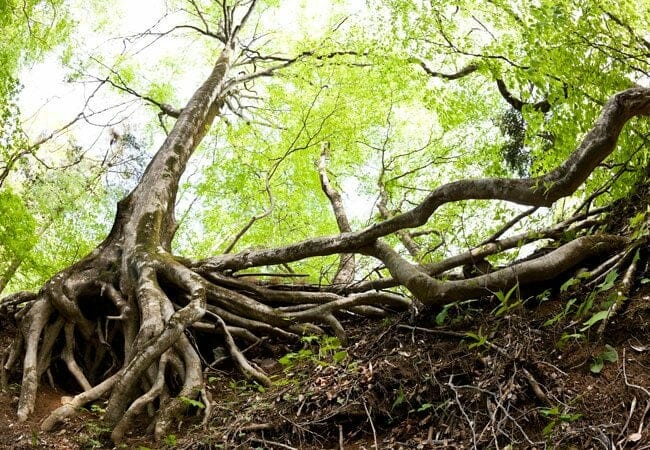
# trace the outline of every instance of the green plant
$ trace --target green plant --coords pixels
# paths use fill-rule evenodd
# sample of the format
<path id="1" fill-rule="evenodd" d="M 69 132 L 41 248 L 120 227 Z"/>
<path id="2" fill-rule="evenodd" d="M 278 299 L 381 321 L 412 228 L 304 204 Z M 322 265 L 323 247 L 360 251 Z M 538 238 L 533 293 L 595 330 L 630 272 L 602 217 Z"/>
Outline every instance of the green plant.
<path id="1" fill-rule="evenodd" d="M 502 315 L 511 310 L 521 305 L 521 301 L 518 297 L 516 301 L 512 302 L 510 300 L 513 294 L 518 291 L 519 284 L 515 284 L 508 292 L 504 294 L 503 291 L 499 291 L 495 292 L 495 296 L 496 296 L 500 303 L 500 304 L 493 312 L 497 317 Z"/>
<path id="2" fill-rule="evenodd" d="M 457 305 L 457 302 L 455 302 L 444 305 L 441 311 L 436 315 L 435 320 L 436 324 L 440 326 L 444 323 L 448 315 L 449 309 L 452 307 Z"/>
<path id="3" fill-rule="evenodd" d="M 105 448 L 105 443 L 100 439 L 101 435 L 102 435 L 111 431 L 110 428 L 100 425 L 101 424 L 93 419 L 85 424 L 85 429 L 86 433 L 80 433 L 78 442 L 79 442 L 81 448 L 92 449 Z"/>
<path id="4" fill-rule="evenodd" d="M 423 412 L 428 410 L 434 407 L 434 405 L 430 403 L 424 403 L 415 411 L 419 412 Z"/>
<path id="5" fill-rule="evenodd" d="M 105 413 L 105 408 L 104 408 L 97 404 L 92 404 L 90 408 L 90 411 L 96 414 L 101 415 Z"/>
<path id="6" fill-rule="evenodd" d="M 262 393 L 266 392 L 266 388 L 255 381 L 243 379 L 244 380 L 239 380 L 235 381 L 233 380 L 229 382 L 229 387 L 235 390 L 239 391 L 243 393 L 247 393 L 252 391 L 256 391 Z"/>
<path id="7" fill-rule="evenodd" d="M 577 298 L 574 297 L 568 301 L 563 310 L 550 319 L 544 322 L 542 326 L 549 326 L 565 318 L 569 313 L 572 306 L 576 303 L 577 299 Z"/>
<path id="8" fill-rule="evenodd" d="M 391 407 L 391 411 L 395 408 L 405 402 L 405 398 L 406 400 L 405 395 L 401 383 L 398 391 L 397 396 Z"/>
<path id="9" fill-rule="evenodd" d="M 181 400 L 185 405 L 195 407 L 199 409 L 204 409 L 206 405 L 202 402 L 198 400 L 192 399 L 188 397 L 183 396 L 179 396 L 179 400 Z"/>
<path id="10" fill-rule="evenodd" d="M 608 344 L 605 345 L 605 350 L 598 355 L 594 360 L 590 366 L 590 371 L 597 374 L 602 371 L 605 362 L 616 362 L 618 359 L 618 354 L 615 348 Z"/>
<path id="11" fill-rule="evenodd" d="M 172 447 L 176 446 L 177 442 L 177 439 L 175 435 L 173 434 L 168 434 L 164 439 L 164 443 L 168 446 Z"/>
<path id="12" fill-rule="evenodd" d="M 630 219 L 630 229 L 632 230 L 631 239 L 636 240 L 646 236 L 650 233 L 649 228 L 649 222 L 646 218 L 650 212 L 650 206 L 648 206 L 646 211 L 640 212 Z"/>
<path id="13" fill-rule="evenodd" d="M 589 294 L 584 302 L 581 303 L 577 309 L 575 315 L 577 318 L 586 317 L 591 311 L 598 294 L 604 292 L 611 290 L 615 286 L 615 282 L 618 277 L 618 270 L 611 270 L 605 277 L 604 281 L 596 286 Z M 591 317 L 583 323 L 583 327 L 580 331 L 584 332 L 596 323 L 605 319 L 606 319 L 609 314 L 609 306 L 618 301 L 624 300 L 624 298 L 617 293 L 619 292 L 611 292 L 602 303 L 604 309 L 591 315 Z"/>
<path id="14" fill-rule="evenodd" d="M 579 420 L 583 415 L 579 413 L 568 413 L 563 409 L 561 410 L 559 405 L 549 408 L 540 408 L 540 414 L 548 419 L 549 419 L 549 423 L 545 426 L 542 433 L 546 436 L 550 435 L 554 428 L 558 423 L 573 422 Z"/>
<path id="15" fill-rule="evenodd" d="M 318 351 L 316 352 L 309 348 L 303 348 L 296 352 L 289 352 L 278 360 L 286 369 L 291 369 L 296 363 L 308 361 L 319 365 L 326 366 L 332 364 L 340 364 L 346 359 L 348 355 L 347 351 L 341 349 L 341 344 L 338 338 L 330 336 L 326 336 L 308 335 L 301 338 L 304 343 L 318 346 Z"/>
<path id="16" fill-rule="evenodd" d="M 582 333 L 568 333 L 564 332 L 556 344 L 557 348 L 563 348 L 569 340 L 574 339 L 572 340 L 578 341 L 585 338 L 585 335 Z"/>
<path id="17" fill-rule="evenodd" d="M 488 341 L 487 336 L 483 334 L 482 328 L 481 326 L 476 333 L 472 332 L 466 332 L 465 335 L 470 338 L 475 340 L 475 342 L 470 343 L 468 347 L 470 349 L 483 347 L 488 345 Z"/>

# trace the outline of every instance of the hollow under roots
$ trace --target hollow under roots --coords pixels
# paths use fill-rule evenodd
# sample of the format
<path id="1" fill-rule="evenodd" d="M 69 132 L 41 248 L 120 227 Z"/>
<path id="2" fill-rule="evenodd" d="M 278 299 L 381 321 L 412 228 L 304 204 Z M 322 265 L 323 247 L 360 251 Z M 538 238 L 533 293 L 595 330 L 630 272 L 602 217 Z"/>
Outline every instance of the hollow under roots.
<path id="1" fill-rule="evenodd" d="M 17 310 L 16 317 L 20 324 L 18 336 L 5 354 L 2 370 L 4 381 L 12 371 L 17 371 L 22 356 L 22 387 L 17 416 L 22 422 L 33 412 L 39 382 L 46 373 L 51 378 L 71 380 L 64 387 L 77 393 L 42 421 L 42 430 L 50 430 L 87 404 L 107 397 L 108 403 L 103 421 L 111 429 L 113 441 L 120 442 L 137 417 L 148 416 L 156 439 L 164 436 L 169 426 L 175 422 L 203 392 L 203 367 L 219 357 L 201 353 L 196 336 L 215 336 L 244 375 L 263 385 L 270 385 L 270 380 L 262 370 L 244 356 L 238 345 L 260 342 L 260 336 L 273 336 L 285 341 L 296 340 L 302 333 L 323 333 L 322 325 L 344 342 L 345 334 L 335 314 L 345 310 L 360 314 L 380 316 L 385 312 L 383 308 L 404 309 L 409 306 L 409 299 L 383 292 L 343 295 L 312 290 L 306 285 L 303 290 L 281 290 L 203 270 L 166 253 L 134 255 L 129 262 L 130 270 L 121 270 L 104 248 L 51 279 L 38 294 L 10 299 L 9 303 L 27 305 Z M 60 377 L 64 370 L 72 377 Z"/>

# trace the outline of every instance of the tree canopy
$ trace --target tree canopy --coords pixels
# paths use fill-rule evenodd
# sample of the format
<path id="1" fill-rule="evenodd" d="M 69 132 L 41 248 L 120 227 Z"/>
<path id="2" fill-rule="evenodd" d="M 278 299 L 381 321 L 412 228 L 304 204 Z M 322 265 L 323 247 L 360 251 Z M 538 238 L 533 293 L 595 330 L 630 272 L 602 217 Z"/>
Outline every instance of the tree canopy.
<path id="1" fill-rule="evenodd" d="M 149 403 L 160 407 L 153 420 L 157 438 L 205 392 L 202 368 L 215 361 L 202 339 L 215 333 L 242 373 L 264 386 L 272 383 L 262 369 L 249 362 L 240 349 L 263 338 L 294 341 L 304 334 L 329 334 L 347 342 L 343 317 L 383 317 L 403 310 L 446 310 L 452 303 L 530 289 L 534 298 L 544 283 L 580 269 L 583 283 L 598 282 L 609 273 L 640 272 L 639 258 L 647 258 L 647 216 L 635 216 L 623 234 L 604 225 L 615 204 L 646 182 L 650 166 L 648 147 L 650 104 L 650 5 L 621 1 L 422 1 L 384 0 L 315 2 L 167 0 L 146 8 L 118 2 L 110 12 L 105 4 L 45 1 L 0 2 L 0 29 L 8 31 L 0 44 L 0 95 L 3 124 L 0 135 L 0 290 L 10 294 L 1 305 L 20 321 L 20 334 L 3 359 L 5 372 L 22 374 L 22 389 L 18 415 L 23 420 L 32 412 L 40 378 L 61 358 L 77 384 L 74 399 L 53 412 L 42 424 L 47 430 L 99 397 L 109 399 L 104 419 L 117 443 Z M 38 110 L 25 112 L 40 88 L 19 81 L 46 82 L 40 67 L 54 67 L 61 82 Z"/>

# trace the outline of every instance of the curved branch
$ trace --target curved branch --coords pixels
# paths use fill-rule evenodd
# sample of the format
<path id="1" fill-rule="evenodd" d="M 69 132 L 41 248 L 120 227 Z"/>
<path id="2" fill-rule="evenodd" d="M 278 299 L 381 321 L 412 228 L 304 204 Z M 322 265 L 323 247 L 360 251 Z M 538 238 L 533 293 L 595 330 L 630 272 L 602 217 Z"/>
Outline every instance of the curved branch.
<path id="1" fill-rule="evenodd" d="M 433 77 L 440 78 L 448 80 L 453 80 L 457 79 L 462 78 L 478 70 L 479 66 L 476 64 L 472 63 L 468 65 L 460 70 L 454 73 L 444 73 L 435 71 L 430 68 L 424 60 L 417 57 L 415 57 L 411 60 L 419 65 L 420 65 L 427 74 Z"/>
<path id="2" fill-rule="evenodd" d="M 289 246 L 259 251 L 245 251 L 237 254 L 220 256 L 197 262 L 196 267 L 208 270 L 236 270 L 255 266 L 285 263 L 311 257 L 350 252 L 370 245 L 377 239 L 402 229 L 423 226 L 438 208 L 446 203 L 472 199 L 503 200 L 529 206 L 550 206 L 558 199 L 572 194 L 587 178 L 596 166 L 614 150 L 619 135 L 625 123 L 633 117 L 650 115 L 650 88 L 635 87 L 615 94 L 605 105 L 598 120 L 579 146 L 561 165 L 544 175 L 533 178 L 511 179 L 500 178 L 468 179 L 446 184 L 435 189 L 417 206 L 409 211 L 359 231 L 332 236 L 306 240 Z"/>
<path id="3" fill-rule="evenodd" d="M 403 258 L 389 246 L 382 242 L 378 242 L 367 252 L 382 261 L 389 270 L 392 276 L 403 285 L 421 301 L 429 305 L 441 305 L 451 302 L 476 297 L 500 290 L 505 291 L 517 284 L 524 284 L 549 280 L 589 258 L 619 250 L 629 242 L 627 238 L 609 235 L 592 235 L 578 238 L 541 257 L 528 261 L 522 262 L 500 270 L 474 278 L 457 281 L 440 281 L 429 276 Z"/>
<path id="4" fill-rule="evenodd" d="M 332 186 L 327 173 L 327 159 L 329 147 L 329 143 L 325 141 L 322 145 L 320 158 L 317 166 L 322 190 L 326 195 L 329 201 L 335 216 L 338 227 L 340 232 L 352 232 L 340 193 Z M 335 276 L 332 282 L 334 284 L 345 284 L 349 283 L 354 279 L 355 269 L 355 260 L 353 252 L 345 254 L 341 254 L 338 268 Z"/>
<path id="5" fill-rule="evenodd" d="M 524 106 L 531 103 L 525 102 L 515 97 L 507 88 L 504 81 L 501 79 L 496 79 L 496 81 L 499 92 L 506 101 L 508 103 L 515 109 L 521 112 Z M 551 109 L 551 105 L 546 98 L 538 102 L 532 104 L 534 110 L 539 111 L 543 113 L 547 113 Z"/>

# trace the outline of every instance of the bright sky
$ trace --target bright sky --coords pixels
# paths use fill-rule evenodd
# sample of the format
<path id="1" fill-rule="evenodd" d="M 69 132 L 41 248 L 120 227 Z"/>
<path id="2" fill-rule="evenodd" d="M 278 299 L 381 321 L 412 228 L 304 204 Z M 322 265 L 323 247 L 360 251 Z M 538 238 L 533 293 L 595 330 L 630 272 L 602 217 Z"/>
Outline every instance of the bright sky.
<path id="1" fill-rule="evenodd" d="M 73 40 L 77 42 L 73 50 L 82 61 L 88 58 L 114 54 L 128 48 L 127 54 L 137 53 L 143 67 L 155 68 L 148 75 L 155 74 L 156 63 L 170 55 L 176 58 L 182 54 L 186 64 L 200 69 L 183 74 L 183 82 L 178 84 L 177 98 L 188 98 L 203 78 L 203 71 L 209 70 L 211 64 L 205 64 L 202 46 L 172 38 L 163 38 L 153 45 L 142 48 L 146 41 L 126 42 L 115 37 L 131 36 L 145 31 L 165 15 L 167 1 L 161 0 L 148 0 L 144 1 L 118 0 L 111 2 L 110 35 L 98 28 L 98 19 L 87 20 L 94 15 L 85 1 L 77 0 L 75 8 L 78 29 Z M 68 83 L 65 79 L 71 71 L 61 65 L 59 53 L 50 55 L 42 62 L 26 68 L 21 75 L 24 86 L 20 99 L 20 105 L 25 121 L 25 129 L 33 140 L 50 133 L 72 120 L 83 108 L 84 103 L 97 84 Z M 316 33 L 327 29 L 326 25 L 337 15 L 368 15 L 364 0 L 351 0 L 333 7 L 328 0 L 281 0 L 282 8 L 263 17 L 264 22 L 290 36 L 308 33 L 313 37 L 317 37 Z M 74 127 L 74 139 L 83 146 L 107 144 L 110 137 L 107 131 L 100 137 L 102 129 L 80 124 Z M 105 87 L 91 104 L 91 110 L 98 111 L 115 103 L 115 98 Z M 112 110 L 101 117 L 109 119 L 116 113 Z M 100 77 L 106 75 L 96 70 L 89 70 Z M 110 64 L 112 56 L 103 59 Z M 102 124 L 101 118 L 97 119 L 94 123 Z M 162 25 L 159 29 L 169 29 Z"/>
<path id="2" fill-rule="evenodd" d="M 91 58 L 101 58 L 110 66 L 120 52 L 135 56 L 139 66 L 138 75 L 152 79 L 166 73 L 172 73 L 165 59 L 176 61 L 181 56 L 183 68 L 196 67 L 198 70 L 185 70 L 174 76 L 175 96 L 180 101 L 172 106 L 182 107 L 182 101 L 190 96 L 211 68 L 212 61 L 206 63 L 205 58 L 213 58 L 217 51 L 205 47 L 205 41 L 193 34 L 191 40 L 167 36 L 150 45 L 151 39 L 125 40 L 121 37 L 137 35 L 150 28 L 165 16 L 167 2 L 163 0 L 148 0 L 144 1 L 118 0 L 111 2 L 110 26 L 102 29 L 101 18 L 96 18 L 87 2 L 77 0 L 74 9 L 78 26 L 73 38 L 73 64 L 79 61 L 84 63 Z M 62 50 L 51 54 L 43 61 L 26 68 L 21 75 L 24 86 L 20 99 L 20 107 L 24 117 L 24 128 L 32 141 L 48 135 L 73 120 L 84 108 L 84 104 L 97 86 L 96 82 L 84 83 L 86 76 L 72 83 L 66 80 L 73 71 L 61 65 Z M 86 108 L 88 121 L 79 121 L 65 134 L 43 146 L 42 151 L 50 161 L 58 160 L 56 150 L 65 150 L 72 141 L 90 151 L 89 155 L 101 158 L 110 149 L 111 129 L 123 130 L 123 124 L 106 127 L 106 123 L 114 123 L 127 116 L 126 124 L 134 130 L 143 130 L 152 120 L 152 111 L 137 101 L 99 113 L 105 109 L 129 100 L 126 96 L 117 96 L 108 86 L 104 86 L 92 99 Z M 354 16 L 356 22 L 370 14 L 364 0 L 349 0 L 332 7 L 332 2 L 323 0 L 282 0 L 281 9 L 265 12 L 260 26 L 282 31 L 283 37 L 308 35 L 313 39 L 328 30 L 328 23 L 338 22 L 343 15 Z M 344 197 L 350 211 L 362 221 L 368 218 L 372 208 L 372 200 L 357 193 L 358 180 L 342 180 Z M 158 126 L 148 128 L 155 130 L 151 147 L 145 150 L 152 152 L 163 142 L 164 134 Z M 158 30 L 168 30 L 179 16 L 171 16 L 162 20 Z M 95 67 L 86 70 L 100 78 L 107 76 L 107 70 Z"/>

